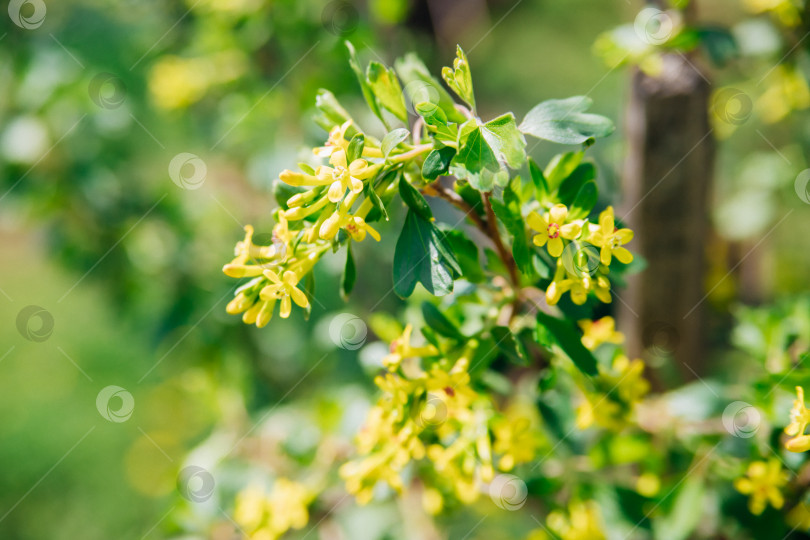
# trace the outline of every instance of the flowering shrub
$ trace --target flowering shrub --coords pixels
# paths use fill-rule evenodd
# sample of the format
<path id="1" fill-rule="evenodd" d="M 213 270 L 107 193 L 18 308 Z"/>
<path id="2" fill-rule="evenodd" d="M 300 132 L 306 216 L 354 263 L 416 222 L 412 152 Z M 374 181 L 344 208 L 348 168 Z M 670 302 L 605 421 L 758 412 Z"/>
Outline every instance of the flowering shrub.
<path id="1" fill-rule="evenodd" d="M 263 327 L 275 316 L 289 318 L 294 303 L 308 314 L 312 307 L 313 268 L 322 258 L 342 249 L 347 255 L 340 293 L 350 295 L 358 275 L 351 244 L 364 241 L 391 242 L 376 224 L 390 220 L 401 203 L 407 210 L 394 251 L 392 289 L 401 298 L 411 298 L 418 283 L 437 301 L 421 303 L 422 320 L 391 337 L 388 355 L 380 360 L 380 374 L 373 380 L 381 393 L 356 438 L 356 454 L 338 469 L 347 489 L 362 504 L 384 494 L 384 486 L 396 492 L 419 490 L 425 510 L 434 514 L 460 502 L 471 504 L 483 493 L 503 488 L 509 472 L 528 467 L 551 448 L 538 402 L 538 387 L 550 392 L 564 376 L 574 396 L 577 429 L 593 426 L 618 432 L 635 421 L 635 406 L 648 390 L 641 360 L 629 360 L 620 349 L 623 339 L 610 316 L 592 320 L 600 305 L 611 302 L 611 279 L 626 271 L 634 256 L 626 247 L 634 232 L 620 226 L 610 205 L 597 212 L 596 166 L 584 157 L 588 147 L 614 130 L 609 119 L 586 112 L 591 100 L 585 97 L 546 101 L 531 109 L 519 125 L 511 111 L 486 121 L 478 117 L 469 62 L 460 47 L 452 66 L 442 69 L 442 79 L 462 103 L 457 103 L 416 57 L 410 54 L 389 67 L 373 61 L 362 71 L 350 45 L 351 63 L 368 106 L 386 130 L 380 138 L 353 118 L 328 90 L 319 92 L 316 120 L 329 134 L 325 144 L 312 150 L 319 162 L 280 172 L 271 243 L 255 244 L 251 225 L 223 270 L 231 278 L 247 278 L 227 307 L 228 314 L 240 314 L 245 323 Z M 599 510 L 587 499 L 549 515 L 549 526 L 566 539 L 599 529 Z M 556 155 L 544 169 L 527 156 L 527 137 L 558 143 L 581 145 L 579 150 Z M 464 213 L 455 224 L 437 223 L 429 199 L 440 199 Z M 240 497 L 239 509 L 261 494 L 254 491 Z M 515 173 L 527 164 L 526 179 Z"/>

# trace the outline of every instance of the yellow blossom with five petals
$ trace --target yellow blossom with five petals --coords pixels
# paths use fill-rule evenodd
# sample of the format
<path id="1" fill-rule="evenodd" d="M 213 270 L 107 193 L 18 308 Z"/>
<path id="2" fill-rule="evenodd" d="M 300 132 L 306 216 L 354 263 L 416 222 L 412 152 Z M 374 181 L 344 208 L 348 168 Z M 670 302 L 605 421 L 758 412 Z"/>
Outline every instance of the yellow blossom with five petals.
<path id="1" fill-rule="evenodd" d="M 558 204 L 551 208 L 545 216 L 532 211 L 527 218 L 528 225 L 539 234 L 533 237 L 534 244 L 541 247 L 547 244 L 548 253 L 554 257 L 559 257 L 563 251 L 563 239 L 573 240 L 578 237 L 582 229 L 582 224 L 578 221 L 567 223 L 568 211 L 566 205 Z"/>

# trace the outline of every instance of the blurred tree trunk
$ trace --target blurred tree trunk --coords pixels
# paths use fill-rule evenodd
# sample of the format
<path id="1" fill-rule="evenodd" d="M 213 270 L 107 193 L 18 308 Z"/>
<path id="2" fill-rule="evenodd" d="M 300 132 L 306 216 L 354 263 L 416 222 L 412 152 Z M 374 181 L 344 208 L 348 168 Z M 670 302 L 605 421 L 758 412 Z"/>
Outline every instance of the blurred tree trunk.
<path id="1" fill-rule="evenodd" d="M 631 97 L 627 115 L 629 150 L 623 181 L 625 199 L 619 215 L 636 233 L 632 246 L 649 262 L 646 270 L 631 277 L 618 307 L 623 331 L 627 334 L 629 354 L 647 358 L 654 368 L 662 358 L 673 358 L 658 369 L 658 379 L 666 380 L 678 373 L 690 380 L 705 367 L 703 321 L 706 240 L 708 236 L 708 197 L 713 171 L 715 145 L 708 118 L 710 83 L 694 59 L 678 53 L 665 55 L 662 73 L 654 77 L 637 70 L 633 76 Z"/>

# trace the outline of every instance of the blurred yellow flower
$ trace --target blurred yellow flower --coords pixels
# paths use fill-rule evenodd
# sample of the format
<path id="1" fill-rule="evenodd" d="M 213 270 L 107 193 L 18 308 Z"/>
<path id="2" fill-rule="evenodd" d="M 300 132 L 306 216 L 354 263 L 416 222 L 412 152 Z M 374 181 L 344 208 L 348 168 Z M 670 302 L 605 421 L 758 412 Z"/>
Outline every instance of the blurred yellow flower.
<path id="1" fill-rule="evenodd" d="M 643 377 L 644 364 L 642 360 L 638 359 L 631 361 L 624 355 L 617 355 L 610 371 L 601 373 L 592 380 L 597 389 L 584 391 L 585 399 L 577 408 L 576 425 L 581 429 L 585 429 L 594 424 L 613 431 L 618 431 L 624 428 L 630 421 L 637 404 L 649 391 L 649 384 Z"/>
<path id="2" fill-rule="evenodd" d="M 219 52 L 209 56 L 193 58 L 185 58 L 169 55 L 160 57 L 150 70 L 148 81 L 148 87 L 154 101 L 161 109 L 177 109 L 186 107 L 200 100 L 212 86 L 226 83 L 235 80 L 245 72 L 247 63 L 243 52 L 236 50 Z"/>
<path id="3" fill-rule="evenodd" d="M 790 412 L 791 423 L 784 430 L 787 435 L 791 437 L 785 444 L 786 449 L 793 452 L 804 452 L 810 450 L 810 435 L 805 435 L 805 431 L 810 420 L 810 411 L 806 408 L 804 398 L 804 391 L 802 387 L 796 386 L 797 397 Z"/>
<path id="4" fill-rule="evenodd" d="M 734 487 L 742 494 L 749 495 L 749 509 L 752 514 L 757 515 L 761 514 L 769 502 L 775 509 L 780 509 L 785 502 L 780 488 L 788 482 L 788 473 L 782 470 L 782 466 L 779 460 L 774 457 L 767 462 L 763 461 L 755 461 L 750 464 L 744 477 L 738 478 L 734 483 Z"/>
<path id="5" fill-rule="evenodd" d="M 560 510 L 551 511 L 546 520 L 549 529 L 556 534 L 563 540 L 604 540 L 605 536 L 602 531 L 601 517 L 598 505 L 593 501 L 584 501 L 572 500 L 569 504 L 567 513 Z"/>
<path id="6" fill-rule="evenodd" d="M 579 325 L 584 333 L 582 340 L 583 345 L 590 350 L 594 350 L 600 345 L 604 343 L 620 344 L 624 342 L 625 337 L 623 333 L 615 331 L 615 321 L 611 316 L 607 316 L 595 321 L 592 321 L 587 319 L 579 321 Z"/>
<path id="7" fill-rule="evenodd" d="M 234 521 L 243 528 L 251 540 L 275 540 L 291 529 L 302 529 L 309 521 L 308 506 L 314 497 L 313 493 L 302 484 L 285 478 L 277 478 L 268 496 L 260 487 L 251 486 L 240 492 L 236 498 L 234 513 Z"/>
<path id="8" fill-rule="evenodd" d="M 794 0 L 742 0 L 745 8 L 754 13 L 762 13 L 768 11 L 774 13 L 785 26 L 792 27 L 796 26 L 801 22 L 800 7 Z"/>
<path id="9" fill-rule="evenodd" d="M 771 72 L 767 89 L 756 99 L 756 107 L 763 121 L 767 123 L 775 123 L 781 121 L 792 112 L 810 107 L 810 89 L 804 75 L 796 67 L 780 64 Z"/>

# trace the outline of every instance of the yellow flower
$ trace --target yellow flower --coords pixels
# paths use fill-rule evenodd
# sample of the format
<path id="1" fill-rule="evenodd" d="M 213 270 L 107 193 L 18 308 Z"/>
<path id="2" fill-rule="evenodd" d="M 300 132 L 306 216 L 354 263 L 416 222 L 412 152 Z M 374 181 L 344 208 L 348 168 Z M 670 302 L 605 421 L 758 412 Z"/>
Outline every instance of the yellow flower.
<path id="1" fill-rule="evenodd" d="M 357 159 L 348 164 L 345 150 L 338 150 L 331 155 L 330 162 L 334 167 L 322 166 L 317 169 L 316 176 L 320 181 L 329 183 L 328 198 L 331 202 L 340 202 L 343 198 L 347 189 L 358 195 L 363 189 L 363 180 L 374 174 L 374 169 L 369 167 L 366 161 L 362 159 Z"/>
<path id="2" fill-rule="evenodd" d="M 329 240 L 334 237 L 339 229 L 345 229 L 351 238 L 358 242 L 364 240 L 367 234 L 368 234 L 377 241 L 381 240 L 379 233 L 371 226 L 367 224 L 362 217 L 349 215 L 339 209 L 323 222 L 319 230 L 319 236 L 323 239 Z"/>
<path id="3" fill-rule="evenodd" d="M 533 237 L 534 244 L 541 247 L 548 244 L 547 248 L 550 255 L 554 257 L 559 257 L 563 251 L 563 238 L 570 240 L 577 238 L 582 230 L 582 226 L 580 222 L 565 223 L 568 215 L 568 210 L 566 206 L 561 204 L 557 204 L 551 208 L 547 215 L 542 216 L 536 212 L 531 212 L 527 219 L 528 223 L 531 228 L 539 233 Z"/>
<path id="4" fill-rule="evenodd" d="M 558 510 L 552 511 L 548 516 L 546 522 L 549 528 L 563 540 L 604 540 L 600 513 L 598 505 L 593 501 L 584 501 L 573 500 L 568 504 L 568 513 Z"/>
<path id="5" fill-rule="evenodd" d="M 538 450 L 543 444 L 540 429 L 540 419 L 535 406 L 531 403 L 524 400 L 518 400 L 508 406 L 504 415 L 493 422 L 491 431 L 494 439 L 493 449 L 495 453 L 501 455 L 498 465 L 499 469 L 507 472 L 513 469 L 515 465 L 529 462 L 535 459 Z"/>
<path id="6" fill-rule="evenodd" d="M 609 265 L 614 255 L 621 262 L 627 264 L 633 260 L 633 254 L 622 246 L 632 240 L 633 236 L 633 231 L 627 228 L 619 229 L 615 229 L 615 221 L 613 208 L 609 206 L 607 209 L 600 214 L 599 223 L 599 227 L 591 233 L 590 242 L 597 246 L 601 247 L 600 258 L 602 264 Z"/>
<path id="7" fill-rule="evenodd" d="M 266 269 L 263 274 L 271 283 L 265 286 L 260 293 L 261 300 L 270 301 L 281 299 L 280 316 L 283 318 L 288 318 L 291 311 L 291 298 L 299 307 L 306 308 L 310 305 L 305 293 L 296 286 L 300 278 L 293 272 L 289 270 L 285 271 L 281 279 L 273 270 Z"/>
<path id="8" fill-rule="evenodd" d="M 763 461 L 752 462 L 749 466 L 745 477 L 738 478 L 734 483 L 734 487 L 742 494 L 749 495 L 749 509 L 752 514 L 757 515 L 761 514 L 769 502 L 775 509 L 780 509 L 784 503 L 784 498 L 781 492 L 780 488 L 788 482 L 788 473 L 782 470 L 782 466 L 778 459 L 774 457 L 767 462 Z"/>
<path id="9" fill-rule="evenodd" d="M 607 316 L 596 321 L 586 320 L 582 320 L 578 323 L 584 333 L 582 340 L 583 345 L 590 350 L 594 350 L 600 345 L 604 343 L 620 344 L 624 342 L 625 337 L 622 333 L 615 331 L 615 322 L 613 317 Z"/>
<path id="10" fill-rule="evenodd" d="M 244 227 L 246 232 L 244 239 L 236 244 L 234 252 L 235 258 L 229 263 L 223 266 L 223 272 L 230 277 L 236 278 L 247 277 L 254 277 L 262 274 L 264 267 L 256 264 L 250 265 L 247 263 L 252 259 L 256 262 L 259 260 L 269 260 L 275 258 L 277 253 L 275 246 L 257 246 L 253 244 L 252 237 L 254 233 L 254 229 L 250 224 Z"/>
<path id="11" fill-rule="evenodd" d="M 234 512 L 234 521 L 243 528 L 251 540 L 275 540 L 291 529 L 301 529 L 308 523 L 309 519 L 308 507 L 314 496 L 304 485 L 285 478 L 277 478 L 269 495 L 265 494 L 264 490 L 255 486 L 248 487 L 237 495 Z"/>
<path id="12" fill-rule="evenodd" d="M 596 390 L 585 390 L 585 399 L 577 408 L 576 424 L 581 429 L 586 429 L 594 423 L 601 427 L 614 431 L 618 431 L 625 427 L 629 422 L 637 404 L 649 391 L 649 383 L 643 376 L 644 364 L 642 360 L 638 359 L 631 361 L 624 355 L 617 355 L 610 371 L 601 373 L 592 380 Z"/>
<path id="13" fill-rule="evenodd" d="M 754 13 L 760 13 L 770 11 L 776 14 L 782 24 L 789 27 L 797 26 L 801 21 L 801 17 L 799 9 L 792 0 L 744 0 L 744 4 L 747 9 Z"/>
<path id="14" fill-rule="evenodd" d="M 346 131 L 352 125 L 352 120 L 348 120 L 341 125 L 333 127 L 329 133 L 328 139 L 325 146 L 313 148 L 313 153 L 317 156 L 323 158 L 331 157 L 333 153 L 341 149 L 345 151 L 348 149 L 348 142 L 345 137 Z"/>
<path id="15" fill-rule="evenodd" d="M 391 342 L 389 352 L 383 359 L 383 363 L 388 369 L 393 370 L 397 369 L 403 360 L 407 358 L 418 358 L 437 355 L 440 352 L 432 345 L 428 345 L 417 347 L 410 346 L 411 337 L 413 330 L 413 326 L 408 324 L 400 337 Z"/>
<path id="16" fill-rule="evenodd" d="M 805 431 L 810 420 L 810 411 L 806 408 L 804 400 L 804 391 L 802 387 L 798 386 L 796 388 L 797 396 L 790 414 L 791 423 L 784 430 L 786 434 L 792 438 L 786 442 L 785 446 L 787 450 L 794 452 L 804 452 L 810 449 L 810 435 L 805 435 Z"/>

